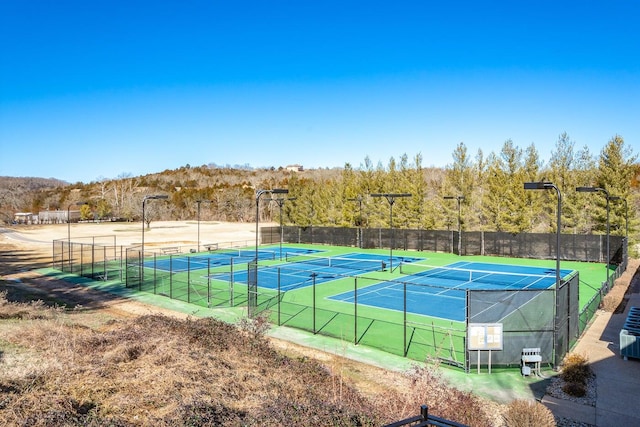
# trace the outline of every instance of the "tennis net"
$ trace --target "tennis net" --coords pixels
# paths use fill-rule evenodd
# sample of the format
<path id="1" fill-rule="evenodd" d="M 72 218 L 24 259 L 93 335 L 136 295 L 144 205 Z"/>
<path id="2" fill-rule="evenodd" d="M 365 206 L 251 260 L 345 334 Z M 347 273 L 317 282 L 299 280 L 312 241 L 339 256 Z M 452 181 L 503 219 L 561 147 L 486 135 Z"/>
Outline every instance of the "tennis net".
<path id="1" fill-rule="evenodd" d="M 537 274 L 471 269 L 455 267 L 435 266 L 419 263 L 401 263 L 399 268 L 402 274 L 416 276 L 416 283 L 429 282 L 432 278 L 434 283 L 442 283 L 448 281 L 463 283 L 475 282 L 483 284 L 507 286 L 530 287 L 534 285 L 539 285 L 542 287 L 547 287 L 555 282 L 555 275 L 549 274 Z"/>
<path id="2" fill-rule="evenodd" d="M 296 268 L 297 265 L 301 268 L 307 268 L 311 266 L 348 269 L 362 271 L 381 271 L 385 269 L 386 265 L 384 261 L 372 259 L 360 259 L 331 256 L 320 256 L 316 255 L 287 253 L 285 260 L 292 265 L 285 266 L 288 268 Z"/>
<path id="3" fill-rule="evenodd" d="M 257 251 L 249 249 L 245 249 L 225 248 L 212 251 L 213 254 L 223 255 L 235 258 L 250 258 L 252 259 L 256 257 L 256 252 L 258 255 L 258 260 L 276 260 L 276 252 L 274 251 L 259 250 Z"/>

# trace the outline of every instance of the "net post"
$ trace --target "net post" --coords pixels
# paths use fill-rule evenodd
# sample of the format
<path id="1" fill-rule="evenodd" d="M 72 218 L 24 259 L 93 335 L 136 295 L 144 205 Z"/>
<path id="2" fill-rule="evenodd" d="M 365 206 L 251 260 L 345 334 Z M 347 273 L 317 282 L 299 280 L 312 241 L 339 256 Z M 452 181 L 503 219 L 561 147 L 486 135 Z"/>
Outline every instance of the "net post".
<path id="1" fill-rule="evenodd" d="M 358 345 L 357 324 L 357 293 L 357 284 L 358 278 L 356 277 L 358 276 L 354 277 L 354 345 Z"/>

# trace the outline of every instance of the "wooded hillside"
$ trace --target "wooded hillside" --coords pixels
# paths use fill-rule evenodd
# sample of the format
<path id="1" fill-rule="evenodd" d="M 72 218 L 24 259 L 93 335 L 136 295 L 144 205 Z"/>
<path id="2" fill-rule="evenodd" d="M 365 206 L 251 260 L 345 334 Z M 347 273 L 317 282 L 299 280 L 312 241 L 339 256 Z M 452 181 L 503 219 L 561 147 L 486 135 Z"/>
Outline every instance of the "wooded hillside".
<path id="1" fill-rule="evenodd" d="M 283 223 L 299 225 L 389 227 L 391 220 L 396 228 L 457 229 L 459 218 L 461 229 L 512 232 L 554 232 L 556 228 L 557 196 L 555 191 L 526 191 L 522 183 L 532 181 L 552 182 L 562 194 L 562 233 L 605 233 L 608 216 L 611 235 L 631 235 L 631 243 L 636 239 L 640 168 L 637 156 L 620 136 L 613 137 L 596 156 L 586 148 L 578 149 L 566 133 L 559 136 L 549 160 L 545 162 L 533 144 L 523 149 L 507 139 L 499 153 L 484 154 L 481 150 L 471 156 L 463 142 L 452 152 L 452 163 L 444 168 L 425 167 L 422 153 L 410 157 L 406 154 L 375 164 L 368 157 L 357 167 L 346 163 L 343 168 L 307 170 L 294 172 L 281 168 L 260 169 L 223 167 L 212 164 L 194 167 L 188 166 L 138 177 L 126 175 L 85 184 L 64 184 L 58 181 L 29 178 L 0 178 L 1 210 L 5 219 L 18 211 L 64 210 L 79 202 L 86 202 L 81 211 L 83 219 L 102 219 L 141 220 L 141 201 L 147 195 L 169 195 L 168 201 L 155 201 L 146 205 L 147 220 L 179 220 L 196 219 L 200 210 L 200 219 L 245 222 L 256 221 L 256 191 L 280 188 L 289 189 L 284 201 L 272 200 L 268 192 L 261 197 L 260 220 L 279 221 L 281 211 Z M 575 192 L 578 186 L 590 186 L 599 189 L 591 193 Z M 371 194 L 411 194 L 392 200 Z"/>

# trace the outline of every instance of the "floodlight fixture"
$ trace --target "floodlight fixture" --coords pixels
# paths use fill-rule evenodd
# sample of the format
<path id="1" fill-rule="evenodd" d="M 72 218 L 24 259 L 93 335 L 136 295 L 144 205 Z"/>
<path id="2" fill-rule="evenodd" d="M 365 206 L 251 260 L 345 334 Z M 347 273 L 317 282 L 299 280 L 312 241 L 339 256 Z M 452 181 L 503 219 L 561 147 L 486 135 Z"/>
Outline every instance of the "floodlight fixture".
<path id="1" fill-rule="evenodd" d="M 578 186 L 580 187 L 576 187 L 576 191 L 579 192 L 597 192 L 604 189 L 598 187 L 588 186 Z"/>
<path id="2" fill-rule="evenodd" d="M 549 182 L 525 182 L 524 185 L 524 189 L 527 190 L 535 190 L 550 189 L 555 187 L 553 183 Z"/>

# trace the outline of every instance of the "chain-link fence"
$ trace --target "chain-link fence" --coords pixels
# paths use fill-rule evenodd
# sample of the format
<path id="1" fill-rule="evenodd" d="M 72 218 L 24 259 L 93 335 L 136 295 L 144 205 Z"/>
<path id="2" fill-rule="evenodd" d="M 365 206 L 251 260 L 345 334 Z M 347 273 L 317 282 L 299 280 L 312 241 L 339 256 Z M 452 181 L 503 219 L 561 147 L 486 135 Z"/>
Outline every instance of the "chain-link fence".
<path id="1" fill-rule="evenodd" d="M 556 259 L 557 247 L 557 235 L 553 233 L 514 233 L 479 231 L 459 233 L 455 231 L 408 229 L 330 227 L 310 226 L 306 227 L 284 226 L 282 230 L 282 241 L 289 243 L 316 244 L 359 247 L 371 249 L 390 249 L 457 253 L 460 246 L 461 255 L 477 255 L 500 256 L 519 258 Z M 592 235 L 560 234 L 560 260 L 567 260 L 593 262 L 607 262 L 611 265 L 627 264 L 627 248 L 625 236 L 609 236 L 609 254 L 607 254 L 607 235 Z M 261 227 L 260 238 L 261 244 L 271 244 L 281 242 L 280 227 Z M 357 238 L 362 234 L 362 242 Z"/>
<path id="2" fill-rule="evenodd" d="M 522 347 L 541 347 L 544 361 L 557 366 L 587 326 L 606 293 L 626 267 L 626 241 L 616 236 L 610 236 L 611 263 L 619 266 L 580 312 L 578 304 L 578 274 L 565 279 L 558 290 L 469 290 L 459 314 L 443 321 L 443 317 L 423 315 L 407 292 L 407 284 L 396 280 L 393 286 L 402 290 L 402 306 L 395 310 L 378 309 L 362 301 L 363 290 L 380 282 L 380 278 L 351 276 L 352 304 L 326 303 L 334 287 L 314 283 L 302 292 L 291 292 L 281 288 L 279 275 L 276 286 L 262 286 L 259 263 L 245 261 L 236 265 L 232 259 L 226 266 L 213 266 L 209 257 L 196 254 L 167 254 L 160 247 L 142 254 L 140 247 L 124 248 L 115 244 L 115 236 L 101 236 L 70 242 L 65 239 L 53 241 L 53 268 L 98 280 L 120 279 L 129 288 L 152 293 L 206 307 L 246 307 L 250 316 L 266 315 L 274 323 L 373 347 L 414 359 L 437 358 L 445 363 L 470 369 L 470 357 L 466 344 L 468 323 L 503 323 L 505 349 L 492 355 L 494 364 L 514 365 L 519 363 Z M 457 232 L 444 231 L 369 229 L 317 227 L 283 227 L 264 227 L 260 236 L 263 244 L 288 242 L 387 248 L 392 244 L 394 249 L 448 252 L 458 251 Z M 462 253 L 552 259 L 556 256 L 556 234 L 515 235 L 500 233 L 462 233 Z M 606 258 L 606 240 L 601 236 L 563 236 L 560 258 L 596 261 Z M 440 291 L 424 285 L 426 294 Z"/>
<path id="3" fill-rule="evenodd" d="M 116 245 L 116 236 L 94 236 L 74 238 L 73 242 L 66 239 L 53 240 L 53 258 L 52 267 L 58 270 L 97 280 L 124 280 L 123 270 L 124 264 L 124 247 Z"/>
<path id="4" fill-rule="evenodd" d="M 143 258 L 140 247 L 126 249 L 126 286 L 135 290 L 152 293 L 204 307 L 221 307 L 246 306 L 248 294 L 246 285 L 236 287 L 232 279 L 235 275 L 236 269 L 247 272 L 247 261 L 236 264 L 232 258 L 223 266 L 217 265 L 211 257 L 187 254 L 176 254 L 166 255 L 158 251 L 145 251 Z M 227 279 L 220 279 L 224 275 Z"/>

